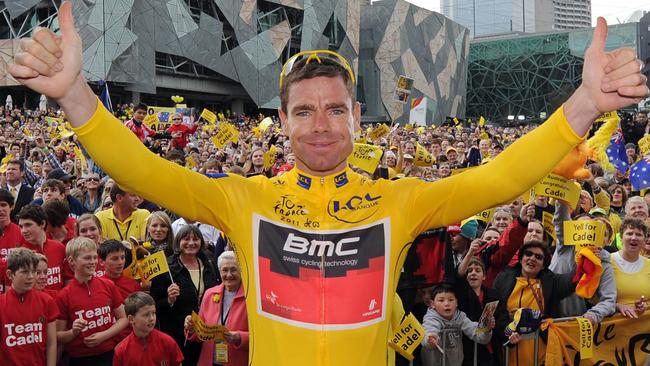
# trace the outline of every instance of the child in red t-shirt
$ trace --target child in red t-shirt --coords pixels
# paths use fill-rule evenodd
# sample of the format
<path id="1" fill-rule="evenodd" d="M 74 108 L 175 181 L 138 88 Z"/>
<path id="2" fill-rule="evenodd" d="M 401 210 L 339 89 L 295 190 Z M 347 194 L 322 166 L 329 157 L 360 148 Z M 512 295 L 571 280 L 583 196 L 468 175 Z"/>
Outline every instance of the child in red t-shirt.
<path id="1" fill-rule="evenodd" d="M 70 241 L 66 248 L 67 259 L 74 271 L 74 277 L 66 287 L 58 293 L 57 304 L 61 313 L 57 321 L 57 338 L 60 344 L 65 345 L 65 349 L 70 357 L 69 366 L 85 365 L 100 366 L 111 366 L 113 356 L 113 348 L 116 342 L 115 338 L 128 324 L 124 311 L 123 299 L 115 285 L 110 281 L 102 278 L 94 277 L 97 260 L 97 248 L 95 243 L 87 238 L 79 237 Z"/>
<path id="2" fill-rule="evenodd" d="M 54 301 L 57 298 L 58 290 L 48 289 L 47 286 L 47 278 L 48 260 L 46 256 L 40 253 L 35 253 L 38 259 L 38 264 L 36 268 L 36 274 L 34 286 L 35 290 L 41 291 L 51 296 Z"/>
<path id="3" fill-rule="evenodd" d="M 160 365 L 177 366 L 182 364 L 183 355 L 175 340 L 170 336 L 154 328 L 156 321 L 156 310 L 154 298 L 143 292 L 137 292 L 130 295 L 125 301 L 125 310 L 134 332 L 116 346 L 113 361 L 113 366 L 156 366 Z"/>
<path id="4" fill-rule="evenodd" d="M 122 242 L 115 240 L 107 240 L 99 246 L 98 254 L 104 269 L 103 278 L 110 279 L 117 287 L 124 298 L 135 292 L 141 291 L 141 286 L 139 282 L 131 278 L 124 275 L 123 271 L 125 267 L 126 257 L 126 248 Z"/>
<path id="5" fill-rule="evenodd" d="M 5 294 L 0 295 L 0 348 L 0 359 L 3 364 L 18 366 L 55 366 L 57 356 L 56 319 L 58 315 L 58 310 L 54 301 L 50 296 L 33 288 L 38 258 L 34 252 L 25 248 L 16 248 L 9 253 L 7 264 L 7 276 L 11 282 L 11 286 Z"/>

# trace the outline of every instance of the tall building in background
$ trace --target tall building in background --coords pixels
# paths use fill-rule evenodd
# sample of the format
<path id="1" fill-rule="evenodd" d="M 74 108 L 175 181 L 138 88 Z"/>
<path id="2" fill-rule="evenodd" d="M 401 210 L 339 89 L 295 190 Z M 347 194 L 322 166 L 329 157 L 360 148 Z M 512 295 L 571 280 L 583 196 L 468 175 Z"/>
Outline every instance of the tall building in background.
<path id="1" fill-rule="evenodd" d="M 591 27 L 591 0 L 554 0 L 554 22 L 556 30 L 573 29 L 586 28 Z"/>
<path id="2" fill-rule="evenodd" d="M 479 37 L 500 34 L 517 33 L 532 33 L 547 32 L 555 30 L 583 28 L 590 26 L 591 10 L 591 0 L 441 0 L 441 10 L 442 14 L 470 29 L 471 37 Z"/>

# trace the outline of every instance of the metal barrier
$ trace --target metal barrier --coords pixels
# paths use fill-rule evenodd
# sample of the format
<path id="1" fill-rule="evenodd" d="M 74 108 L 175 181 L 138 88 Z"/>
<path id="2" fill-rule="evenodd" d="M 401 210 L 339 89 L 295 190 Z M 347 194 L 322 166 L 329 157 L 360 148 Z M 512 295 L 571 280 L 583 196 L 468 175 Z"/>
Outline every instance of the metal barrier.
<path id="1" fill-rule="evenodd" d="M 520 336 L 524 340 L 533 339 L 534 343 L 534 351 L 533 356 L 534 358 L 532 366 L 538 366 L 539 360 L 539 339 L 540 331 L 538 330 L 534 333 Z M 504 346 L 504 365 L 508 366 L 509 360 L 509 341 Z M 575 320 L 578 317 L 565 317 L 563 318 L 557 318 L 553 319 L 554 323 L 566 322 Z"/>
<path id="2" fill-rule="evenodd" d="M 452 329 L 443 329 L 440 334 L 441 334 L 439 339 L 443 341 L 441 347 L 442 350 L 446 349 L 446 345 L 447 335 L 450 332 L 458 332 L 458 330 Z M 478 366 L 478 355 L 477 357 L 478 349 L 478 344 L 475 340 L 473 343 L 473 366 Z M 445 353 L 439 351 L 439 353 L 442 358 L 442 366 L 446 366 L 447 360 Z M 461 331 L 461 336 L 459 341 L 462 342 L 463 335 Z M 411 361 L 409 366 L 413 366 L 413 361 Z M 455 365 L 449 365 L 452 366 L 457 366 Z"/>

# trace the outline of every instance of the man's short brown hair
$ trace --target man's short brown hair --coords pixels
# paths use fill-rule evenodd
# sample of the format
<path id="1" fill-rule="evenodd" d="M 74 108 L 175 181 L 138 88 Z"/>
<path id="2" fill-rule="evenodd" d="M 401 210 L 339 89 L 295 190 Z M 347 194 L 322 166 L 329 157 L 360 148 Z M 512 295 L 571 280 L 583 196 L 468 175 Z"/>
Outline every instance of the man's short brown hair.
<path id="1" fill-rule="evenodd" d="M 307 62 L 307 57 L 296 62 L 291 71 L 284 77 L 280 91 L 281 108 L 284 113 L 287 113 L 288 98 L 289 88 L 293 83 L 308 79 L 319 77 L 342 77 L 352 102 L 355 102 L 355 85 L 348 72 L 344 67 L 333 61 L 327 58 L 323 57 L 320 63 L 316 61 Z"/>

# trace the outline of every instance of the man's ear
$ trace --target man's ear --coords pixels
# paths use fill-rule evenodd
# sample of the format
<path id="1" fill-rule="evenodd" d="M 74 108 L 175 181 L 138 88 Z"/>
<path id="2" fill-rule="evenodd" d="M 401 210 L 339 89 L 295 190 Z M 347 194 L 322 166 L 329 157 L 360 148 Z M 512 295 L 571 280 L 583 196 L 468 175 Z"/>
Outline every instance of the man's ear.
<path id="1" fill-rule="evenodd" d="M 358 102 L 354 102 L 353 110 L 354 128 L 354 132 L 357 132 L 361 130 L 360 124 L 361 106 L 359 102 L 357 101 Z"/>
<path id="2" fill-rule="evenodd" d="M 284 112 L 282 108 L 278 108 L 278 114 L 280 119 L 282 131 L 283 135 L 287 136 L 291 135 L 289 134 L 290 130 L 288 124 L 287 114 Z"/>

